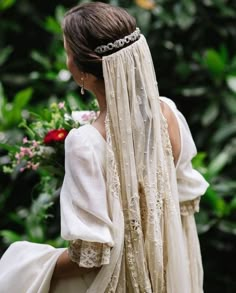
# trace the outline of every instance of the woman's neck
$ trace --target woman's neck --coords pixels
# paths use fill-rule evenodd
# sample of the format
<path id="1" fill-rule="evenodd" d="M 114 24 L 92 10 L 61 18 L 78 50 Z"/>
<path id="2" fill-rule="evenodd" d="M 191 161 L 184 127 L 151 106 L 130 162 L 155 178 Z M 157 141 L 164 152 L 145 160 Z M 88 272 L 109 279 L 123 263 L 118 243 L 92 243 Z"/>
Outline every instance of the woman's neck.
<path id="1" fill-rule="evenodd" d="M 105 86 L 103 81 L 101 81 L 94 89 L 94 91 L 93 91 L 97 99 L 99 107 L 100 113 L 98 118 L 99 120 L 99 116 L 101 120 L 105 119 L 107 107 L 106 103 L 105 90 Z"/>
<path id="2" fill-rule="evenodd" d="M 93 126 L 98 130 L 105 140 L 106 140 L 105 120 L 106 118 L 107 108 L 106 104 L 105 89 L 104 82 L 102 81 L 98 84 L 97 84 L 96 88 L 94 88 L 93 92 L 95 95 L 97 99 L 99 106 L 100 113 L 99 114 L 98 118 L 94 121 Z"/>

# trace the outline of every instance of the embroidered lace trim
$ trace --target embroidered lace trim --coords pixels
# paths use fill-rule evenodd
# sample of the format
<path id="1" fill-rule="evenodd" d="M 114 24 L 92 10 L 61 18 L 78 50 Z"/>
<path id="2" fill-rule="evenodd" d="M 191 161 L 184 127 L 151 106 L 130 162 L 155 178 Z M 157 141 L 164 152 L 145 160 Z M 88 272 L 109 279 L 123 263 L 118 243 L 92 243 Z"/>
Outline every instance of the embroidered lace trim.
<path id="1" fill-rule="evenodd" d="M 188 216 L 194 214 L 195 212 L 199 212 L 199 208 L 200 198 L 199 196 L 198 198 L 180 203 L 180 212 L 182 216 Z"/>
<path id="2" fill-rule="evenodd" d="M 73 240 L 69 242 L 69 244 L 68 253 L 72 261 L 78 264 L 78 266 L 83 267 L 89 268 L 94 267 L 99 267 L 106 264 L 109 264 L 110 260 L 110 255 L 111 247 L 104 243 L 90 242 L 79 240 Z"/>

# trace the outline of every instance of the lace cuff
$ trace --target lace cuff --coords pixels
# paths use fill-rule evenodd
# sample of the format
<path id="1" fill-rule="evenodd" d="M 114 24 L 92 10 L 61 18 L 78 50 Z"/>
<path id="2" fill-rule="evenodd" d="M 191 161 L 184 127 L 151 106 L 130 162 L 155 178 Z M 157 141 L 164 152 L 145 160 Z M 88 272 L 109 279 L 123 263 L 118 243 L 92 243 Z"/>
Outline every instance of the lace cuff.
<path id="1" fill-rule="evenodd" d="M 195 212 L 199 212 L 199 209 L 200 197 L 197 198 L 193 200 L 185 201 L 180 203 L 180 212 L 182 216 L 186 216 L 194 214 Z"/>
<path id="2" fill-rule="evenodd" d="M 111 263 L 110 262 L 110 255 L 111 247 L 108 245 L 104 243 L 93 242 L 89 242 L 80 240 L 74 240 L 69 242 L 69 246 L 68 251 L 69 256 L 72 261 L 77 263 L 79 267 L 84 267 L 88 268 L 95 267 L 99 267 L 103 265 Z"/>

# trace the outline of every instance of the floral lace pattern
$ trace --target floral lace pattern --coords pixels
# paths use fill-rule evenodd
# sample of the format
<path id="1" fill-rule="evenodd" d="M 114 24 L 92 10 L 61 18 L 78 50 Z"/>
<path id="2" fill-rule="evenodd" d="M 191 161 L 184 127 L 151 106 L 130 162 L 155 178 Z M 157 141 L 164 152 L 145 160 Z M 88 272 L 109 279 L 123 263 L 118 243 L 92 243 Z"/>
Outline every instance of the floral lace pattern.
<path id="1" fill-rule="evenodd" d="M 119 283 L 119 279 L 122 272 L 121 265 L 123 257 L 124 233 L 123 218 L 121 218 L 117 212 L 121 207 L 121 201 L 120 182 L 118 174 L 117 165 L 115 155 L 113 150 L 115 149 L 113 142 L 114 134 L 115 133 L 111 134 L 110 127 L 111 127 L 109 114 L 107 114 L 105 121 L 106 134 L 107 148 L 106 164 L 107 168 L 107 180 L 108 198 L 110 198 L 110 209 L 113 210 L 113 205 L 116 201 L 120 203 L 116 208 L 116 212 L 113 212 L 113 220 L 114 226 L 119 226 L 120 231 L 115 228 L 114 237 L 116 244 L 113 249 L 115 257 L 113 257 L 110 265 L 111 269 L 107 273 L 107 285 L 103 293 L 124 293 L 123 281 Z M 121 214 L 123 212 L 120 210 Z"/>
<path id="2" fill-rule="evenodd" d="M 186 257 L 180 214 L 178 192 L 175 169 L 167 122 L 161 116 L 157 84 L 150 53 L 144 37 L 140 36 L 139 40 L 130 46 L 113 54 L 103 57 L 103 70 L 106 93 L 107 109 L 106 131 L 107 139 L 106 183 L 109 208 L 114 226 L 113 232 L 114 240 L 116 244 L 113 249 L 110 265 L 101 272 L 101 277 L 88 293 L 102 292 L 109 293 L 166 293 L 189 293 L 188 267 Z"/>
<path id="3" fill-rule="evenodd" d="M 103 265 L 109 264 L 110 260 L 110 255 L 111 247 L 104 243 L 90 242 L 79 240 L 72 240 L 69 244 L 68 253 L 72 261 L 77 263 L 80 267 L 84 267 L 88 268 L 95 267 L 99 267 Z"/>
<path id="4" fill-rule="evenodd" d="M 180 212 L 182 216 L 187 216 L 192 215 L 196 212 L 199 212 L 200 197 L 198 197 L 198 198 L 180 203 Z"/>

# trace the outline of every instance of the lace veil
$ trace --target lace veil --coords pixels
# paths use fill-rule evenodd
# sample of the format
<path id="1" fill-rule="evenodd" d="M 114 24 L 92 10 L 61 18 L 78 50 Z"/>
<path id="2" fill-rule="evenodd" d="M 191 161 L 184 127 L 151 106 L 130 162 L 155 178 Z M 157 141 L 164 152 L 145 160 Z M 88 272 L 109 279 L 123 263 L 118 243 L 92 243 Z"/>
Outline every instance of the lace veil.
<path id="1" fill-rule="evenodd" d="M 110 55 L 103 57 L 103 71 L 105 84 L 107 105 L 106 131 L 107 139 L 107 158 L 106 162 L 107 190 L 110 216 L 114 224 L 113 235 L 116 244 L 111 251 L 111 258 L 109 266 L 103 266 L 89 292 L 156 293 L 166 292 L 171 293 L 190 293 L 189 274 L 181 224 L 176 178 L 171 146 L 168 133 L 167 123 L 160 110 L 159 94 L 151 55 L 145 38 L 142 34 L 138 41 Z"/>

